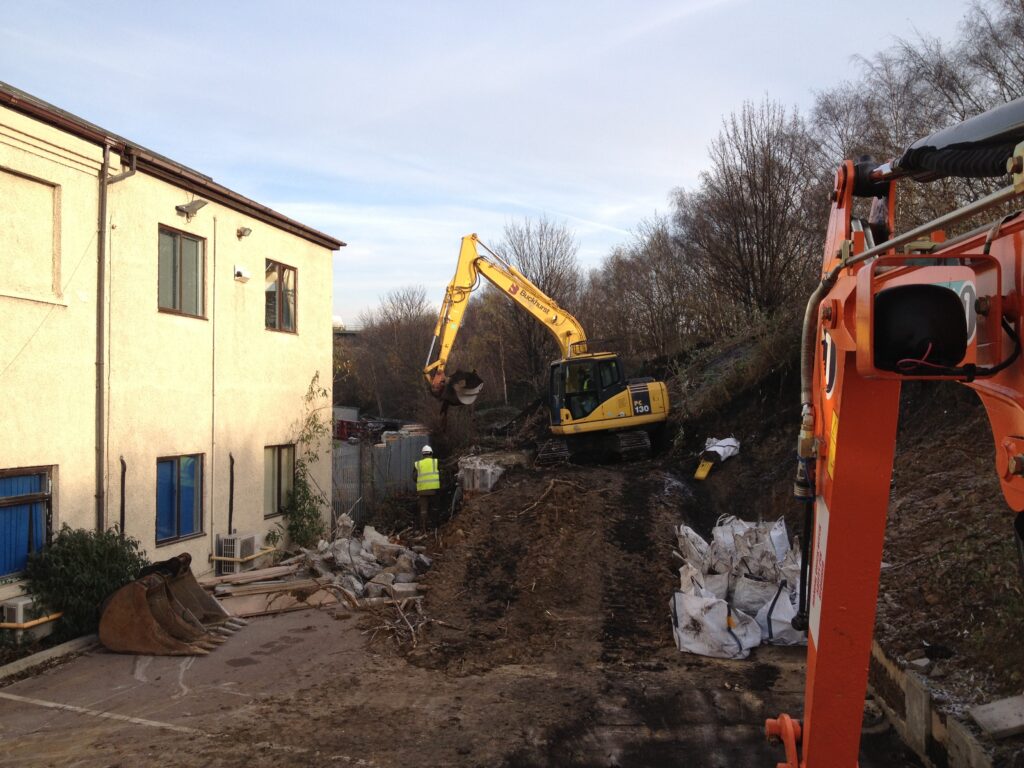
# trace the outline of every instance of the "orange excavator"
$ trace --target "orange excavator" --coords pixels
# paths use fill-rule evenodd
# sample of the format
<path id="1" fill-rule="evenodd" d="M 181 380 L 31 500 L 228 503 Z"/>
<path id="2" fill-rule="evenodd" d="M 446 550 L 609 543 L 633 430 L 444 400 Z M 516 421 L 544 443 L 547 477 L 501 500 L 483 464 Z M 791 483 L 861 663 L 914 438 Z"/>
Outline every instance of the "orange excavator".
<path id="1" fill-rule="evenodd" d="M 798 440 L 797 497 L 805 505 L 804 568 L 796 626 L 808 630 L 807 676 L 802 721 L 785 714 L 766 722 L 767 736 L 785 747 L 785 759 L 777 768 L 856 768 L 897 430 L 900 388 L 903 380 L 954 380 L 976 391 L 986 409 L 995 443 L 995 463 L 1005 499 L 1017 516 L 1013 525 L 1019 546 L 1024 532 L 1024 363 L 1020 355 L 1024 281 L 1024 215 L 1004 213 L 1024 195 L 1024 99 L 1018 99 L 916 142 L 898 158 L 880 165 L 869 160 L 843 162 L 836 174 L 820 283 L 807 304 L 802 341 L 802 421 Z M 926 182 L 946 177 L 1005 177 L 1009 183 L 989 194 L 899 235 L 894 230 L 898 186 L 908 180 Z M 947 238 L 946 229 L 981 216 L 991 219 L 981 227 Z"/>

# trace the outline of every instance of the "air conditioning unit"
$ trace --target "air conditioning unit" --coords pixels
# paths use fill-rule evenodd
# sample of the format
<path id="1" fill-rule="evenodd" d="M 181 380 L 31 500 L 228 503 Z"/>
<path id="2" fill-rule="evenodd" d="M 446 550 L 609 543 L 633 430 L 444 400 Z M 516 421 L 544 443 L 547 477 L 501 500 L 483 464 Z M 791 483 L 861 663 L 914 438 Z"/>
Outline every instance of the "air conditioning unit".
<path id="1" fill-rule="evenodd" d="M 232 534 L 219 537 L 219 556 L 227 558 L 248 558 L 255 554 L 259 547 L 258 535 L 254 533 L 247 534 Z M 255 567 L 256 559 L 245 562 L 219 561 L 221 575 L 229 575 L 251 570 Z"/>
<path id="2" fill-rule="evenodd" d="M 0 616 L 4 623 L 26 623 L 48 615 L 48 611 L 40 604 L 36 600 L 34 596 L 25 595 L 5 601 L 0 605 Z M 21 642 L 26 632 L 36 639 L 45 637 L 52 633 L 55 622 L 50 621 L 25 630 L 12 630 L 15 641 Z"/>

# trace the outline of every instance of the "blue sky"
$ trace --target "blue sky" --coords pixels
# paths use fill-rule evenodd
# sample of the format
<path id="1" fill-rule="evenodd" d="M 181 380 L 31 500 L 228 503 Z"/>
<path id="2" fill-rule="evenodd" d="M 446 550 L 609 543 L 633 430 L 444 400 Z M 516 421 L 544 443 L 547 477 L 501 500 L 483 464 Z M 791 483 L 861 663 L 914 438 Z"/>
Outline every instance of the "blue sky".
<path id="1" fill-rule="evenodd" d="M 461 235 L 476 231 L 486 243 L 499 241 L 506 221 L 545 215 L 575 230 L 584 266 L 593 267 L 645 217 L 667 211 L 670 189 L 693 186 L 724 115 L 766 95 L 789 106 L 807 109 L 815 93 L 856 75 L 855 54 L 868 56 L 901 38 L 924 34 L 951 39 L 967 6 L 962 1 L 678 0 L 671 2 L 455 2 L 225 2 L 182 0 L 165 3 L 0 0 L 0 79 L 214 177 L 218 182 L 350 243 L 334 257 L 335 314 L 350 324 L 392 287 L 421 283 L 437 303 L 454 267 Z"/>

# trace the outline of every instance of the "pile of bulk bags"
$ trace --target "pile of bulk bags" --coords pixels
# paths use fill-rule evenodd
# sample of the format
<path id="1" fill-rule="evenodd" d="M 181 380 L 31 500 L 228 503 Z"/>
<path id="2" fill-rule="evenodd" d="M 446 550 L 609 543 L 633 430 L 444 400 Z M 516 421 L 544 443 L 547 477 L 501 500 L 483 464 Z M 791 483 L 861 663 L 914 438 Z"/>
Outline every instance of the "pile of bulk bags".
<path id="1" fill-rule="evenodd" d="M 679 549 L 684 561 L 680 571 L 680 590 L 674 594 L 671 604 L 673 632 L 679 650 L 719 658 L 741 659 L 762 642 L 786 645 L 806 643 L 806 633 L 794 630 L 790 622 L 796 614 L 800 573 L 800 552 L 796 546 L 790 547 L 785 522 L 781 519 L 773 523 L 751 523 L 729 515 L 718 520 L 709 543 L 687 525 L 680 525 L 677 530 Z"/>

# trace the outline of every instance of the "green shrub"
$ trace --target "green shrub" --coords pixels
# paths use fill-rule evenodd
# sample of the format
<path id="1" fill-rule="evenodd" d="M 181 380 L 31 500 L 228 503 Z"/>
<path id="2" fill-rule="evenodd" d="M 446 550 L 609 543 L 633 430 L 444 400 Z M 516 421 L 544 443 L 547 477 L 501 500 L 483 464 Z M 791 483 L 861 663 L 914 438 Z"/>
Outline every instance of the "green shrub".
<path id="1" fill-rule="evenodd" d="M 295 475 L 293 488 L 289 494 L 283 512 L 286 533 L 291 544 L 301 547 L 312 548 L 325 536 L 325 526 L 322 512 L 329 504 L 327 497 L 315 484 L 310 476 L 306 460 L 297 459 L 295 463 Z"/>
<path id="2" fill-rule="evenodd" d="M 64 615 L 57 625 L 56 632 L 65 639 L 95 632 L 98 626 L 100 606 L 105 598 L 122 586 L 137 578 L 140 571 L 149 562 L 137 539 L 122 536 L 113 529 L 100 532 L 71 528 L 64 524 L 49 546 L 29 557 L 25 570 L 28 591 L 36 596 L 50 610 L 63 611 Z"/>

